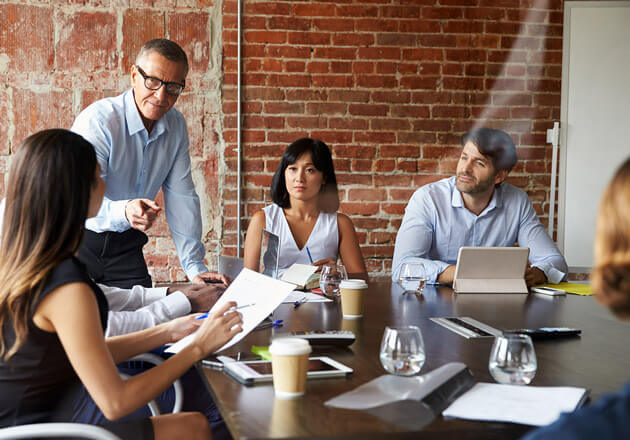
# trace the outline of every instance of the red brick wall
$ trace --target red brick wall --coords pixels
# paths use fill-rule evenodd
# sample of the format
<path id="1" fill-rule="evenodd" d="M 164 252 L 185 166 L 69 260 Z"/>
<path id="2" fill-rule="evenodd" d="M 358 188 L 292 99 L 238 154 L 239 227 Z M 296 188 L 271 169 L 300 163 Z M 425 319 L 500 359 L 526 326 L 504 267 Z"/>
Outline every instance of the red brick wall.
<path id="1" fill-rule="evenodd" d="M 333 0 L 329 1 L 245 1 L 243 22 L 244 178 L 243 230 L 252 214 L 270 201 L 268 186 L 284 148 L 302 135 L 321 139 L 332 147 L 341 195 L 341 210 L 353 219 L 370 272 L 384 276 L 390 271 L 395 238 L 407 201 L 417 187 L 453 174 L 459 152 L 459 136 L 482 119 L 485 125 L 507 130 L 518 145 L 519 162 L 508 180 L 527 191 L 544 223 L 548 217 L 551 149 L 545 142 L 545 131 L 559 120 L 562 34 L 562 1 L 478 0 Z M 223 244 L 233 255 L 236 251 L 236 159 L 232 150 L 236 145 L 236 1 L 223 1 L 224 83 L 223 87 L 224 137 L 226 144 L 226 172 L 221 176 L 225 202 Z"/>
<path id="2" fill-rule="evenodd" d="M 282 151 L 291 141 L 306 135 L 322 139 L 332 147 L 341 190 L 342 210 L 353 218 L 370 272 L 385 276 L 390 269 L 395 235 L 408 199 L 418 186 L 451 174 L 457 161 L 459 135 L 483 117 L 490 126 L 506 129 L 517 141 L 520 160 L 510 179 L 529 193 L 543 221 L 547 221 L 551 149 L 545 144 L 545 130 L 559 119 L 561 62 L 562 8 L 561 0 L 395 0 L 266 1 L 243 0 L 244 185 L 243 230 L 250 215 L 270 201 L 268 187 Z M 0 195 L 3 191 L 10 149 L 35 130 L 51 127 L 69 127 L 79 111 L 94 100 L 117 94 L 128 87 L 128 69 L 140 44 L 149 38 L 165 36 L 180 42 L 191 58 L 190 86 L 177 104 L 188 120 L 195 182 L 202 201 L 204 238 L 211 267 L 216 244 L 221 241 L 227 254 L 236 254 L 236 159 L 236 2 L 232 0 L 49 0 L 0 0 Z M 156 281 L 184 279 L 163 218 L 152 233 L 147 258 Z"/>
<path id="3" fill-rule="evenodd" d="M 0 195 L 4 194 L 5 176 L 10 158 L 9 152 L 31 133 L 45 128 L 60 127 L 69 128 L 80 111 L 94 101 L 103 97 L 116 95 L 129 88 L 129 69 L 141 44 L 149 39 L 166 36 L 180 43 L 188 55 L 191 69 L 187 82 L 188 87 L 176 105 L 187 119 L 195 183 L 202 202 L 205 244 L 209 251 L 215 248 L 221 233 L 221 213 L 218 176 L 222 154 L 220 104 L 221 62 L 220 30 L 221 22 L 220 6 L 209 0 L 69 0 L 0 0 Z M 185 276 L 182 271 L 163 215 L 150 233 L 150 241 L 145 251 L 155 281 L 184 280 Z"/>

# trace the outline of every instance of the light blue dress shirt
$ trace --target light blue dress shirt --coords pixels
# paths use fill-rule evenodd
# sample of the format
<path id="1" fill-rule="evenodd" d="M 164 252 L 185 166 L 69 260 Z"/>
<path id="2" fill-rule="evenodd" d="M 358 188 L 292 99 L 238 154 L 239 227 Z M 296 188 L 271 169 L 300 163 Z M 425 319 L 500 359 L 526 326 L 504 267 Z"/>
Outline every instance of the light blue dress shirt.
<path id="1" fill-rule="evenodd" d="M 125 214 L 125 205 L 130 199 L 143 198 L 154 199 L 161 186 L 163 190 L 166 218 L 183 268 L 190 279 L 207 270 L 203 262 L 205 250 L 201 240 L 201 226 L 200 204 L 192 179 L 188 137 L 185 120 L 181 113 L 173 108 L 155 123 L 150 133 L 146 129 L 135 104 L 133 90 L 129 90 L 121 95 L 100 100 L 89 106 L 79 114 L 71 129 L 85 138 L 94 146 L 101 169 L 101 175 L 108 187 L 97 217 L 86 220 L 86 228 L 96 232 L 112 231 L 122 232 L 131 228 Z"/>
<path id="2" fill-rule="evenodd" d="M 459 250 L 461 246 L 493 246 L 512 247 L 517 242 L 519 246 L 530 248 L 529 260 L 531 265 L 542 270 L 550 283 L 557 283 L 564 279 L 568 271 L 566 261 L 540 222 L 526 193 L 510 184 L 504 183 L 494 190 L 493 195 L 486 209 L 478 216 L 465 207 L 461 194 L 455 187 L 455 176 L 422 186 L 412 196 L 406 208 L 404 217 L 396 239 L 391 277 L 396 280 L 402 264 L 406 262 L 422 262 L 427 270 L 427 282 L 435 283 L 439 274 L 449 266 L 456 264 Z"/>

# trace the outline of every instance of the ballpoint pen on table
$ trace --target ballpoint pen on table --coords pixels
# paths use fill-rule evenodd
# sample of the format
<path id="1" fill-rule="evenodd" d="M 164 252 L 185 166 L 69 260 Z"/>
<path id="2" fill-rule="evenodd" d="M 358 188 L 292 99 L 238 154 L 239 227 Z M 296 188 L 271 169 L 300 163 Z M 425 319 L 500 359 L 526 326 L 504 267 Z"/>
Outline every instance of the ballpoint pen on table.
<path id="1" fill-rule="evenodd" d="M 294 302 L 294 308 L 297 308 L 302 304 L 308 301 L 306 297 L 302 297 L 301 299 Z"/>
<path id="2" fill-rule="evenodd" d="M 275 320 L 271 322 L 260 324 L 262 325 L 257 326 L 254 330 L 262 330 L 262 329 L 282 327 L 283 325 L 283 320 L 279 319 L 281 320 Z"/>
<path id="3" fill-rule="evenodd" d="M 235 307 L 234 309 L 237 310 L 255 305 L 255 303 L 250 303 L 252 304 L 248 304 L 244 305 Z M 197 320 L 204 319 L 208 317 L 209 312 L 207 312 L 195 318 Z"/>
<path id="4" fill-rule="evenodd" d="M 313 264 L 314 260 L 313 262 L 312 256 L 308 247 L 306 247 L 306 250 L 311 264 Z"/>

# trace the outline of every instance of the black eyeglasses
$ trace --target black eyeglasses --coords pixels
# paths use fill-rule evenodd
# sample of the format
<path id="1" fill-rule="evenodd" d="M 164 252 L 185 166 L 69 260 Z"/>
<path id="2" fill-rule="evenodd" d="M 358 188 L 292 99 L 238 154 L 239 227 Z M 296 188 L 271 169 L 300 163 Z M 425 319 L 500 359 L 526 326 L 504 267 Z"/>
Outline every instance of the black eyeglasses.
<path id="1" fill-rule="evenodd" d="M 175 82 L 166 82 L 158 78 L 148 76 L 137 64 L 136 67 L 143 78 L 145 87 L 150 90 L 158 90 L 164 85 L 167 94 L 177 96 L 182 92 L 185 87 L 185 82 L 184 84 Z"/>

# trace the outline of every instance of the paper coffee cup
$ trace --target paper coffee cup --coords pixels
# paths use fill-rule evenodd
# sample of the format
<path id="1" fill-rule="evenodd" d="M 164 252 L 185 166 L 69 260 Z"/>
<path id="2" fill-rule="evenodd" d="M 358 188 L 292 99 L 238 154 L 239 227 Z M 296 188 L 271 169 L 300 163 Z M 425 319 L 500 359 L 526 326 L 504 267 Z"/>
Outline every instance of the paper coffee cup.
<path id="1" fill-rule="evenodd" d="M 349 319 L 358 318 L 362 316 L 363 303 L 366 290 L 368 286 L 364 280 L 360 279 L 341 280 L 340 286 L 342 313 L 344 318 Z"/>
<path id="2" fill-rule="evenodd" d="M 302 396 L 305 392 L 306 380 L 306 376 L 308 368 L 308 357 L 312 350 L 308 341 L 300 338 L 278 338 L 273 340 L 269 350 L 272 357 L 273 384 L 276 397 L 280 399 L 290 399 Z"/>

